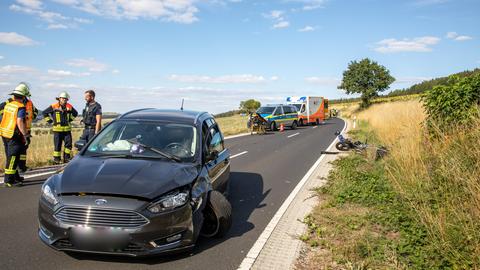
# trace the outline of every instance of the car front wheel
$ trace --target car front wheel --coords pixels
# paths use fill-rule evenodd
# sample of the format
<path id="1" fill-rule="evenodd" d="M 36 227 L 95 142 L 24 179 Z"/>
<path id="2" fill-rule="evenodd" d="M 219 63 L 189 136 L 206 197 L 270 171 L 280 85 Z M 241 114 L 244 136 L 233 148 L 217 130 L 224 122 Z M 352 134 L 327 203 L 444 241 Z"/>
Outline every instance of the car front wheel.
<path id="1" fill-rule="evenodd" d="M 218 238 L 222 237 L 227 233 L 231 226 L 232 222 L 232 210 L 231 205 L 224 195 L 219 192 L 215 190 L 211 190 L 209 194 L 209 199 L 207 205 L 204 210 L 204 222 L 201 231 L 201 235 L 205 237 L 214 237 Z"/>

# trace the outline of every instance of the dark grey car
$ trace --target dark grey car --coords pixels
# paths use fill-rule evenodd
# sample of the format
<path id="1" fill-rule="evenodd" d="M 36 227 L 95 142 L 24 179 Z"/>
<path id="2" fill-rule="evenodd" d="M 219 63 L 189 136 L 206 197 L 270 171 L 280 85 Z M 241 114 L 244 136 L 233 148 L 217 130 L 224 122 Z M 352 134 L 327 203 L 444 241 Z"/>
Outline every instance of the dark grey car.
<path id="1" fill-rule="evenodd" d="M 77 148 L 84 148 L 60 173 L 52 176 L 43 185 L 38 211 L 40 239 L 49 246 L 59 250 L 138 256 L 177 251 L 193 247 L 200 234 L 210 237 L 221 237 L 227 232 L 231 224 L 231 207 L 225 196 L 228 191 L 230 167 L 229 152 L 224 146 L 223 136 L 213 117 L 209 113 L 148 109 L 126 113 L 109 124 L 90 143 L 77 142 Z"/>

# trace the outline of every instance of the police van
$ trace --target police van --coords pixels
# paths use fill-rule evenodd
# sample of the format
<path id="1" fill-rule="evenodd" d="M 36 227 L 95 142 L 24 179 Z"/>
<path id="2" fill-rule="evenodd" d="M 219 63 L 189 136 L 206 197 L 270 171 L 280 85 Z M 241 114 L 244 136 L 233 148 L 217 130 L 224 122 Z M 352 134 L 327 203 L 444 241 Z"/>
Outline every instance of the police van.
<path id="1" fill-rule="evenodd" d="M 256 112 L 261 116 L 268 122 L 270 130 L 275 131 L 283 124 L 284 126 L 292 129 L 296 129 L 298 125 L 298 113 L 296 107 L 292 105 L 276 104 L 271 104 L 264 106 L 260 107 Z"/>

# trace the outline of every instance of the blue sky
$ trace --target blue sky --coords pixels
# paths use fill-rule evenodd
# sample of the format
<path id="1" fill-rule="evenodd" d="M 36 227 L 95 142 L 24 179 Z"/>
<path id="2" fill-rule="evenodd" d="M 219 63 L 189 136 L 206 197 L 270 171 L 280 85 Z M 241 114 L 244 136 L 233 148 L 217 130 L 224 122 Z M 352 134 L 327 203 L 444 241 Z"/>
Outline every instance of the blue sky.
<path id="1" fill-rule="evenodd" d="M 95 89 L 105 111 L 123 112 L 140 107 L 179 108 L 182 97 L 186 108 L 217 113 L 237 108 L 241 100 L 255 98 L 264 103 L 282 102 L 287 95 L 320 95 L 329 98 L 348 97 L 336 88 L 349 62 L 368 57 L 387 67 L 397 80 L 390 89 L 403 88 L 426 79 L 480 67 L 480 0 L 349 0 L 290 0 L 268 1 L 228 0 L 111 0 L 102 1 L 84 0 L 17 0 L 0 2 L 0 94 L 4 99 L 19 81 L 28 81 L 32 87 L 33 99 L 40 109 L 46 108 L 60 91 L 68 91 L 72 96 L 71 103 L 78 108 L 83 107 L 83 92 L 89 88 Z"/>

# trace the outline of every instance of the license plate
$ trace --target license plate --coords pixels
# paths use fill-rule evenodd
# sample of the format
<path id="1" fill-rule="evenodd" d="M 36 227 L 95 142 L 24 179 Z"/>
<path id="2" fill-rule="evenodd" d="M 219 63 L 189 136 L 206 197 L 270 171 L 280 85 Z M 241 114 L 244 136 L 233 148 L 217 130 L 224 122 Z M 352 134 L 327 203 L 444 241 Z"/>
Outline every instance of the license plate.
<path id="1" fill-rule="evenodd" d="M 73 244 L 76 248 L 88 250 L 111 251 L 125 248 L 128 244 L 129 236 L 127 232 L 121 229 L 106 227 L 91 227 L 79 226 L 71 228 L 70 237 Z"/>

